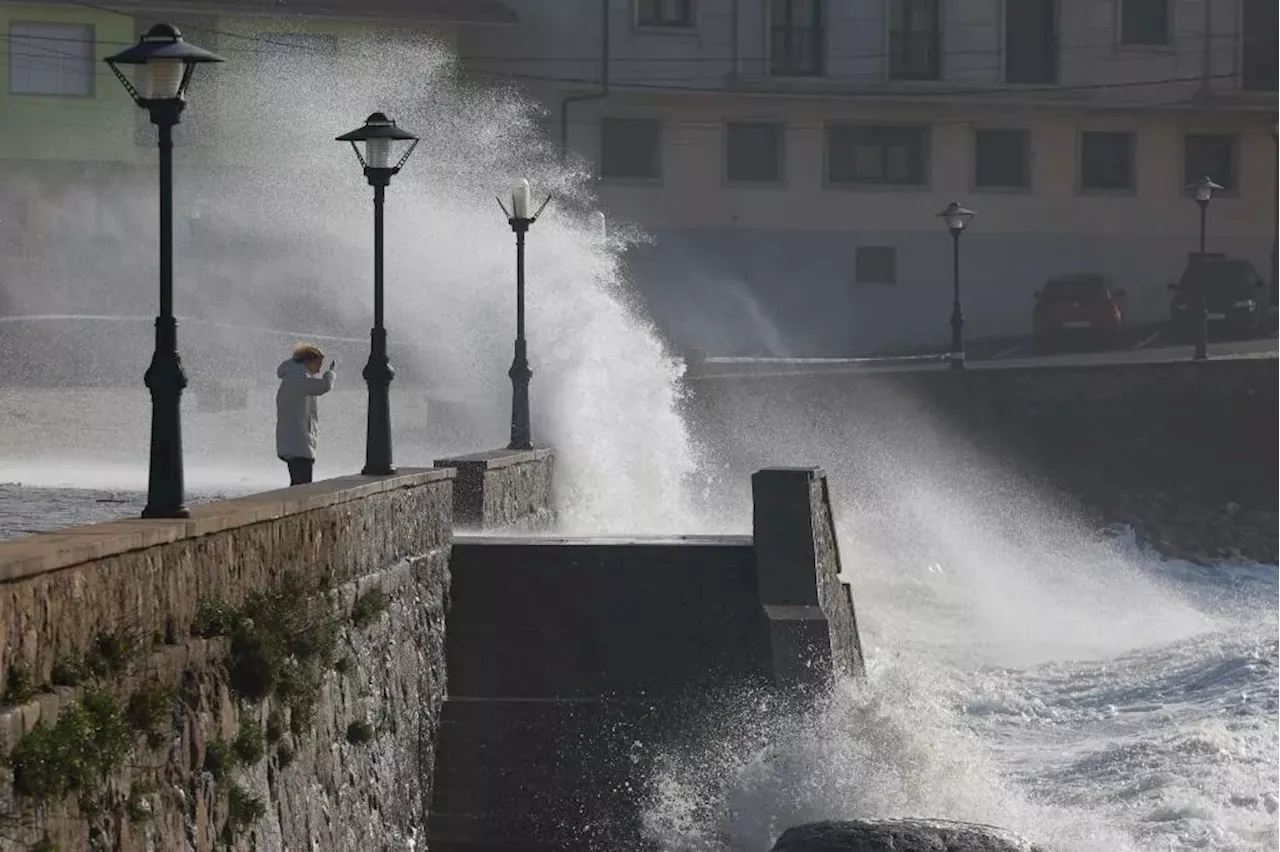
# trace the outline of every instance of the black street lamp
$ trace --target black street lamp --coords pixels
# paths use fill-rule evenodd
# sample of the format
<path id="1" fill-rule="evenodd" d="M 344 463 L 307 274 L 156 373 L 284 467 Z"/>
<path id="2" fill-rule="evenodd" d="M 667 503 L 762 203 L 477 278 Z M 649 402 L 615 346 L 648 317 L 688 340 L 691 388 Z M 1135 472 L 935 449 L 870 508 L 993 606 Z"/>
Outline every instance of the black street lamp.
<path id="1" fill-rule="evenodd" d="M 1196 314 L 1197 325 L 1194 355 L 1194 360 L 1203 360 L 1207 358 L 1208 320 L 1206 292 L 1207 288 L 1207 276 L 1205 268 L 1207 210 L 1214 190 L 1224 189 L 1206 175 L 1184 188 L 1193 193 L 1199 208 L 1199 251 L 1196 264 L 1198 268 L 1196 276 Z"/>
<path id="2" fill-rule="evenodd" d="M 368 401 L 365 475 L 380 476 L 394 474 L 389 396 L 389 387 L 395 373 L 389 361 L 384 320 L 384 213 L 385 191 L 392 176 L 398 173 L 418 143 L 418 137 L 398 127 L 380 111 L 368 116 L 362 127 L 336 137 L 336 141 L 350 142 L 370 185 L 374 187 L 374 325 L 371 331 L 371 352 L 362 374 L 368 386 Z M 359 142 L 364 142 L 365 152 L 360 151 Z M 401 155 L 393 163 L 393 152 Z"/>
<path id="3" fill-rule="evenodd" d="M 152 408 L 148 495 L 142 518 L 182 518 L 190 516 L 185 505 L 180 403 L 187 381 L 176 346 L 176 320 L 173 310 L 173 245 L 172 130 L 181 118 L 190 81 L 196 64 L 223 62 L 222 57 L 185 42 L 177 27 L 167 24 L 156 24 L 135 45 L 105 59 L 136 104 L 149 112 L 150 121 L 158 127 L 159 161 L 159 242 L 160 304 L 155 326 L 155 351 L 143 379 L 152 397 Z M 136 66 L 134 81 L 128 78 L 119 66 Z"/>
<path id="4" fill-rule="evenodd" d="M 1280 174 L 1275 174 L 1273 178 L 1273 243 L 1270 260 L 1269 303 L 1269 307 L 1273 312 L 1277 307 L 1277 300 L 1278 282 L 1280 275 L 1277 264 L 1278 247 L 1280 249 Z M 1280 155 L 1280 151 L 1275 150 L 1280 137 L 1280 121 L 1273 117 L 1270 123 L 1270 134 L 1273 140 L 1273 155 Z M 1280 162 L 1279 156 L 1276 162 Z"/>
<path id="5" fill-rule="evenodd" d="M 960 291 L 959 238 L 976 212 L 952 202 L 942 211 L 934 215 L 943 220 L 953 239 L 953 302 L 950 322 L 952 330 L 950 353 L 950 367 L 953 371 L 966 369 L 963 339 L 963 320 Z"/>
<path id="6" fill-rule="evenodd" d="M 516 237 L 517 333 L 514 345 L 514 358 L 508 373 L 512 383 L 512 407 L 509 449 L 532 449 L 529 397 L 529 383 L 532 373 L 528 363 L 525 336 L 525 235 L 551 200 L 550 194 L 533 215 L 529 215 L 531 189 L 528 179 L 522 179 L 512 187 L 510 211 L 498 200 Z"/>

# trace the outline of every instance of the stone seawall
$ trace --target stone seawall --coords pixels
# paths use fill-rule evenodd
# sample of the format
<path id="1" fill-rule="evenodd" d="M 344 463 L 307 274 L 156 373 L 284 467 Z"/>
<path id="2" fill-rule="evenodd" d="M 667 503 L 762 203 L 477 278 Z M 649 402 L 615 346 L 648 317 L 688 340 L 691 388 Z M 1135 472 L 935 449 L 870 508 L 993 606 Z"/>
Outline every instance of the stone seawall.
<path id="1" fill-rule="evenodd" d="M 436 468 L 376 479 L 356 476 L 196 507 L 188 521 L 119 521 L 0 543 L 0 680 L 6 687 L 0 711 L 0 749 L 11 765 L 0 784 L 0 850 L 24 850 L 47 839 L 50 849 L 212 849 L 222 840 L 239 849 L 354 849 L 413 835 L 430 793 L 433 733 L 444 692 L 444 615 L 452 525 L 452 470 Z"/>
<path id="2" fill-rule="evenodd" d="M 529 450 L 493 450 L 436 460 L 434 467 L 456 469 L 453 510 L 455 525 L 459 528 L 492 530 L 501 529 L 530 531 L 550 528 L 555 522 L 552 493 L 554 455 L 550 449 L 540 448 Z"/>
<path id="3" fill-rule="evenodd" d="M 997 471 L 1048 486 L 1095 519 L 1132 525 L 1143 540 L 1170 554 L 1205 560 L 1238 559 L 1276 560 L 1277 446 L 1277 361 L 1274 357 L 1218 360 L 971 370 L 961 373 L 939 370 L 690 377 L 686 382 L 690 418 L 696 434 L 715 456 L 735 472 L 795 460 L 820 459 L 842 485 L 869 492 L 921 474 L 963 485 L 968 470 Z"/>

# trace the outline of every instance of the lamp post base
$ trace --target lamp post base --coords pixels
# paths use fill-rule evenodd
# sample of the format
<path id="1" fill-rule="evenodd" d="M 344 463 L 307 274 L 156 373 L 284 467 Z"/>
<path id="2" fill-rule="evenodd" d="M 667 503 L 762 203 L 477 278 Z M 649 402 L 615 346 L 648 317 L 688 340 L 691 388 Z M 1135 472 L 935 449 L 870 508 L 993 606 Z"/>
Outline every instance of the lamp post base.
<path id="1" fill-rule="evenodd" d="M 376 328 L 371 331 L 371 353 L 362 373 L 368 387 L 368 404 L 366 450 L 366 462 L 361 474 L 368 476 L 387 476 L 396 472 L 393 462 L 391 424 L 389 398 L 389 386 L 395 374 L 386 352 L 386 329 Z"/>
<path id="2" fill-rule="evenodd" d="M 950 348 L 951 361 L 950 370 L 966 370 L 966 361 L 963 340 L 963 316 L 958 302 L 953 305 L 953 310 L 950 322 L 952 330 L 952 336 Z"/>
<path id="3" fill-rule="evenodd" d="M 155 321 L 156 347 L 150 364 L 144 376 L 144 383 L 149 390 L 152 400 L 151 434 L 147 504 L 142 514 L 143 519 L 188 518 L 189 512 L 185 503 L 180 406 L 182 393 L 188 382 L 176 349 L 176 319 L 162 316 Z"/>
<path id="4" fill-rule="evenodd" d="M 532 449 L 529 398 L 529 384 L 532 373 L 527 361 L 525 340 L 517 339 L 514 346 L 515 354 L 508 374 L 512 382 L 512 409 L 510 439 L 507 449 L 520 450 Z"/>

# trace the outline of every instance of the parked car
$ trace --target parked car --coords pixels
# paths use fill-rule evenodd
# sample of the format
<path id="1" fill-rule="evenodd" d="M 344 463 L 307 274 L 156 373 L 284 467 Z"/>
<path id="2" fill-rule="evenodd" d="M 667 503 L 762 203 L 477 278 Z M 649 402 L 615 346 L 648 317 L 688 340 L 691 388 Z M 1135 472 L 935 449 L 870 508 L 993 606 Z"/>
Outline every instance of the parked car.
<path id="1" fill-rule="evenodd" d="M 1057 276 L 1047 281 L 1042 290 L 1036 291 L 1032 322 L 1033 342 L 1037 350 L 1046 351 L 1060 344 L 1072 342 L 1085 342 L 1097 345 L 1109 346 L 1118 344 L 1124 325 L 1124 290 L 1115 288 L 1110 280 L 1098 274 L 1073 274 Z"/>
<path id="2" fill-rule="evenodd" d="M 1178 283 L 1168 285 L 1174 294 L 1170 306 L 1172 330 L 1177 337 L 1186 338 L 1194 333 L 1197 316 L 1199 286 L 1204 286 L 1206 311 L 1211 329 L 1217 327 L 1238 333 L 1254 333 L 1260 328 L 1266 307 L 1262 302 L 1264 282 L 1250 261 L 1209 254 L 1202 258 L 1192 255 Z"/>

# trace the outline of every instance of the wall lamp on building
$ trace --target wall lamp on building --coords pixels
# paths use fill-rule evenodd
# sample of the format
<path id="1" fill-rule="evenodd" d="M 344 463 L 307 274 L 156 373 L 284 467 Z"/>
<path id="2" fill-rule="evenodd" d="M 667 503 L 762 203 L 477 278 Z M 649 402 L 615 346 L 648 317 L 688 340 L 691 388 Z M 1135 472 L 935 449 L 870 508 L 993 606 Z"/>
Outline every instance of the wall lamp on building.
<path id="1" fill-rule="evenodd" d="M 525 334 L 525 236 L 532 224 L 536 221 L 551 199 L 550 194 L 530 217 L 531 188 L 528 179 L 521 179 L 512 187 L 510 211 L 499 197 L 497 199 L 516 237 L 516 283 L 517 331 L 514 347 L 514 358 L 508 373 L 512 383 L 512 408 L 509 449 L 532 449 L 529 397 L 529 383 L 532 373 L 528 363 Z"/>
<path id="2" fill-rule="evenodd" d="M 142 514 L 144 518 L 186 518 L 180 403 L 187 380 L 176 345 L 176 320 L 173 310 L 173 234 L 172 133 L 184 110 L 188 88 L 196 65 L 225 61 L 213 53 L 185 42 L 177 27 L 167 24 L 156 24 L 137 43 L 105 60 L 138 106 L 148 112 L 150 121 L 158 127 L 159 153 L 159 248 L 160 304 L 155 326 L 155 349 L 144 379 L 152 398 L 151 431 L 147 503 Z M 135 69 L 132 81 L 120 68 L 131 65 Z"/>
<path id="3" fill-rule="evenodd" d="M 935 216 L 943 220 L 950 233 L 953 241 L 953 302 L 950 322 L 952 331 L 950 350 L 950 369 L 963 371 L 966 367 L 963 339 L 963 318 L 960 289 L 960 265 L 959 242 L 960 236 L 976 213 L 972 210 L 953 202 Z"/>
<path id="4" fill-rule="evenodd" d="M 382 476 L 394 473 L 389 395 L 389 386 L 395 374 L 388 357 L 386 329 L 384 323 L 384 214 L 385 192 L 391 178 L 399 172 L 420 141 L 417 136 L 399 127 L 382 112 L 373 112 L 361 127 L 336 137 L 336 141 L 350 142 L 368 182 L 374 189 L 374 323 L 371 333 L 370 355 L 362 374 L 368 387 L 368 400 L 365 475 Z"/>
<path id="5" fill-rule="evenodd" d="M 1187 185 L 1186 190 L 1192 193 L 1199 208 L 1199 250 L 1197 263 L 1202 265 L 1206 251 L 1207 211 L 1215 190 L 1224 189 L 1208 176 L 1203 176 L 1199 180 Z M 1207 275 L 1203 271 L 1195 275 L 1196 284 L 1196 333 L 1194 353 L 1194 359 L 1203 360 L 1207 358 L 1208 323 L 1207 300 Z"/>

